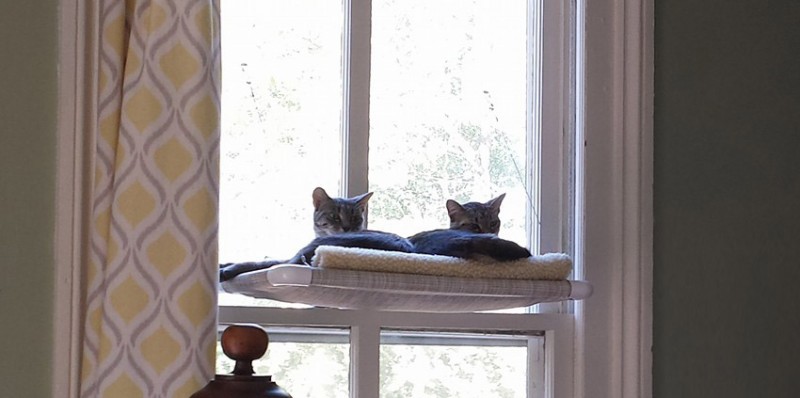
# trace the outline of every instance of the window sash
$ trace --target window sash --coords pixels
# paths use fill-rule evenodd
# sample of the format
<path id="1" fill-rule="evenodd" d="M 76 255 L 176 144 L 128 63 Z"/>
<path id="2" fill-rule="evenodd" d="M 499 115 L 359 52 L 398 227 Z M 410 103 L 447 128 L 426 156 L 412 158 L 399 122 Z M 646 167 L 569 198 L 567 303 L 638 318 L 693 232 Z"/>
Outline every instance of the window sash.
<path id="1" fill-rule="evenodd" d="M 468 333 L 478 331 L 503 333 L 512 330 L 530 334 L 531 336 L 544 335 L 544 345 L 537 344 L 538 338 L 528 339 L 528 357 L 530 373 L 528 384 L 528 397 L 572 397 L 573 385 L 573 365 L 574 317 L 570 314 L 542 314 L 528 315 L 485 313 L 475 313 L 469 314 L 451 313 L 362 311 L 316 308 L 299 310 L 293 309 L 242 307 L 228 307 L 218 313 L 220 325 L 245 322 L 258 324 L 265 327 L 338 328 L 350 330 L 350 398 L 379 397 L 381 332 L 388 329 L 407 330 L 418 329 Z M 544 378 L 544 385 L 532 382 L 538 378 Z M 282 340 L 291 340 L 288 335 Z"/>

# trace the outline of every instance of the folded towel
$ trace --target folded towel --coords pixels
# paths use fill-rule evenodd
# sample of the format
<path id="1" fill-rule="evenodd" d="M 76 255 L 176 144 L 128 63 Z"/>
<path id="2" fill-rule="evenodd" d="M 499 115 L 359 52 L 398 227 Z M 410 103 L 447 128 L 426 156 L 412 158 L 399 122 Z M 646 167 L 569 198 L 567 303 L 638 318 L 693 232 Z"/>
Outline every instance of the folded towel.
<path id="1" fill-rule="evenodd" d="M 381 272 L 446 276 L 499 279 L 565 280 L 572 270 L 572 260 L 568 255 L 561 253 L 551 253 L 536 255 L 520 260 L 505 262 L 485 262 L 445 256 L 384 251 L 369 249 L 332 246 L 318 246 L 311 265 L 323 268 L 331 268 Z"/>

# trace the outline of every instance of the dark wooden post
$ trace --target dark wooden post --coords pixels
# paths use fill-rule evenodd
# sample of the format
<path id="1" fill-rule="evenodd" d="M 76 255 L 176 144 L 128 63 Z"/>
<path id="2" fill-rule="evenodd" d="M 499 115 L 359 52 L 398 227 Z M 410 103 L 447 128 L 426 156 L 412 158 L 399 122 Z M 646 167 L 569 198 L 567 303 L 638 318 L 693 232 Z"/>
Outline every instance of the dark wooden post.
<path id="1" fill-rule="evenodd" d="M 258 325 L 244 324 L 238 324 L 227 327 L 221 337 L 222 348 L 225 355 L 236 361 L 232 374 L 224 375 L 218 375 L 203 388 L 189 398 L 291 398 L 291 395 L 271 380 L 271 376 L 260 376 L 254 375 L 252 361 L 261 358 L 267 350 L 269 339 L 265 330 Z"/>

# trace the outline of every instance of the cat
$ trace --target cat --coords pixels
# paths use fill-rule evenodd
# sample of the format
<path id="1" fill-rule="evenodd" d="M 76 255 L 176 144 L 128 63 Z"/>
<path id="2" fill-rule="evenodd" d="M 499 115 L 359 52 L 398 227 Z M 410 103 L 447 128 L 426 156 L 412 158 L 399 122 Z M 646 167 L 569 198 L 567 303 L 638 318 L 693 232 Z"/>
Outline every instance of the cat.
<path id="1" fill-rule="evenodd" d="M 270 260 L 221 264 L 219 274 L 220 281 L 226 281 L 241 273 L 268 268 L 274 265 L 286 263 L 295 264 L 308 264 L 313 256 L 317 247 L 323 245 L 366 248 L 372 249 L 407 252 L 412 252 L 412 246 L 407 239 L 395 234 L 379 231 L 365 231 L 366 206 L 373 193 L 370 192 L 350 198 L 331 198 L 322 187 L 316 187 L 312 193 L 312 198 L 314 207 L 313 224 L 316 237 L 307 245 L 301 249 L 290 260 Z"/>
<path id="2" fill-rule="evenodd" d="M 512 241 L 503 239 L 493 233 L 477 233 L 469 231 L 454 229 L 440 229 L 421 232 L 408 238 L 413 248 L 413 253 L 448 256 L 481 261 L 512 261 L 530 257 L 531 253 L 527 248 L 523 247 Z"/>
<path id="3" fill-rule="evenodd" d="M 446 202 L 451 229 L 441 229 L 421 232 L 408 238 L 387 232 L 361 229 L 357 231 L 319 236 L 295 254 L 291 259 L 283 261 L 277 260 L 222 264 L 220 271 L 220 281 L 226 281 L 241 273 L 263 269 L 279 264 L 308 264 L 313 256 L 317 247 L 323 245 L 364 248 L 412 253 L 441 255 L 480 260 L 511 261 L 531 256 L 529 251 L 513 242 L 499 238 L 497 234 L 500 226 L 499 208 L 505 193 L 485 203 L 469 202 L 462 205 L 452 199 Z M 328 229 L 339 230 L 334 224 Z M 348 203 L 356 204 L 357 200 Z"/>
<path id="4" fill-rule="evenodd" d="M 440 255 L 485 261 L 508 261 L 531 257 L 529 250 L 511 241 L 505 240 L 498 237 L 501 223 L 499 216 L 500 206 L 506 194 L 502 194 L 484 203 L 472 202 L 461 204 L 451 199 L 446 201 L 446 206 L 450 220 L 450 228 L 420 232 L 408 238 L 413 247 L 413 253 Z"/>
<path id="5" fill-rule="evenodd" d="M 366 219 L 366 212 L 367 202 L 374 193 L 370 192 L 350 198 L 331 198 L 322 187 L 316 187 L 312 193 L 313 204 L 314 208 L 313 219 L 313 226 L 316 237 L 327 236 L 348 232 L 359 231 L 365 229 Z"/>
<path id="6" fill-rule="evenodd" d="M 501 223 L 499 216 L 500 206 L 505 196 L 505 192 L 497 197 L 490 200 L 484 203 L 476 202 L 471 202 L 460 204 L 454 200 L 450 199 L 446 200 L 446 207 L 450 221 L 450 229 L 468 231 L 476 233 L 490 233 L 495 235 L 499 234 Z"/>
<path id="7" fill-rule="evenodd" d="M 219 278 L 221 282 L 228 280 L 242 273 L 268 268 L 278 264 L 309 264 L 315 253 L 317 247 L 325 245 L 329 246 L 352 247 L 401 252 L 413 252 L 413 247 L 408 239 L 395 234 L 380 231 L 363 230 L 359 231 L 318 237 L 314 239 L 307 245 L 301 249 L 289 260 L 268 260 L 253 262 L 246 262 L 223 264 L 220 269 Z"/>

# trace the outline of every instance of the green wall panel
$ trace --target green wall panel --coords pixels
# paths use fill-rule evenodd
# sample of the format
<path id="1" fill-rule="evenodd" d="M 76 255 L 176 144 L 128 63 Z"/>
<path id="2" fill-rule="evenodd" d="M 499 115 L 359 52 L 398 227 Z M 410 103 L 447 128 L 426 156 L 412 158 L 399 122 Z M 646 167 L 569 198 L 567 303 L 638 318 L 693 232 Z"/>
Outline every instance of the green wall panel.
<path id="1" fill-rule="evenodd" d="M 55 167 L 55 139 L 57 80 L 56 76 L 57 54 L 57 1 L 5 1 L 0 4 L 0 128 L 0 235 L 0 259 L 2 274 L 0 278 L 0 316 L 2 320 L 0 347 L 0 397 L 50 397 L 52 346 L 53 256 L 53 218 Z"/>
<path id="2" fill-rule="evenodd" d="M 800 100 L 800 2 L 704 1 L 655 1 L 655 75 L 654 388 L 654 397 L 791 397 L 800 391 L 798 372 L 800 316 L 797 294 L 800 284 Z"/>

